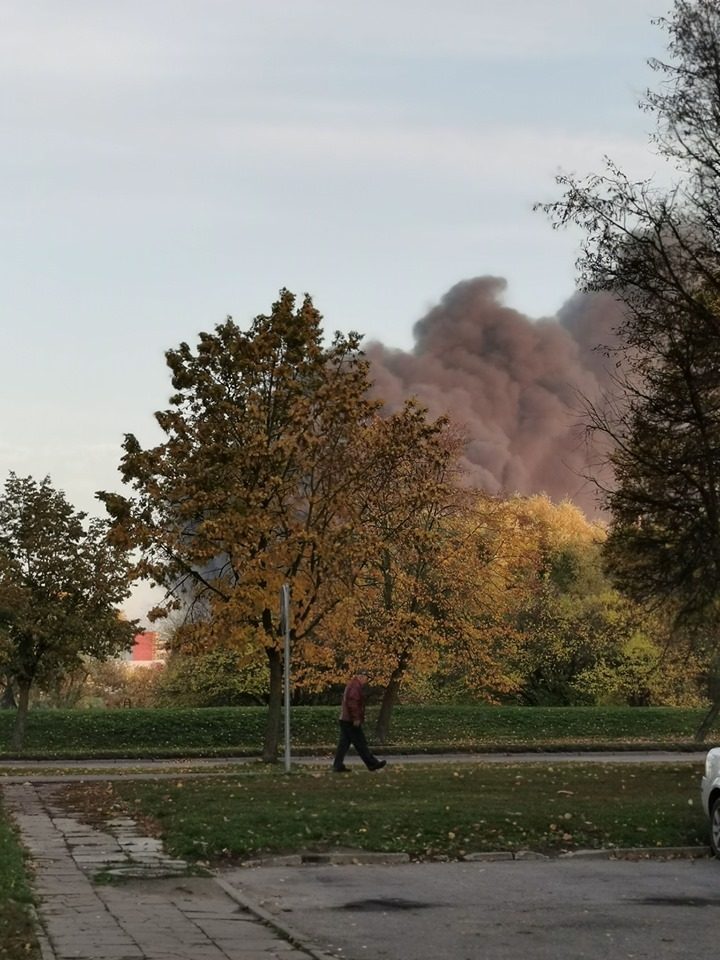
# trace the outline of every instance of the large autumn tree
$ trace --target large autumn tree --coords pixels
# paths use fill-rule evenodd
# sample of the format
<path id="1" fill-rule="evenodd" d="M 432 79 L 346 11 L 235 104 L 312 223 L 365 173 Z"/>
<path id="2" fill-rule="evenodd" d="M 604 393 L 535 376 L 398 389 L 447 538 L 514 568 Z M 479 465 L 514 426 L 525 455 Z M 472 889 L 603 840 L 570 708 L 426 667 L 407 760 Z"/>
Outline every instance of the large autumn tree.
<path id="1" fill-rule="evenodd" d="M 405 676 L 424 657 L 436 658 L 439 649 L 466 628 L 460 584 L 451 565 L 457 547 L 458 527 L 455 522 L 462 513 L 468 497 L 459 484 L 459 459 L 463 444 L 446 419 L 430 421 L 424 408 L 411 401 L 390 417 L 376 420 L 368 434 L 366 451 L 369 485 L 368 496 L 363 508 L 363 525 L 370 548 L 359 573 L 348 613 L 353 623 L 345 628 L 345 652 L 356 661 L 361 660 L 384 690 L 375 735 L 381 743 L 387 738 L 392 712 Z"/>
<path id="2" fill-rule="evenodd" d="M 660 157 L 670 161 L 674 181 L 668 189 L 659 189 L 653 181 L 635 182 L 611 163 L 603 175 L 584 178 L 560 177 L 564 198 L 547 206 L 558 224 L 573 222 L 582 227 L 586 237 L 579 263 L 581 281 L 587 289 L 611 291 L 625 308 L 617 357 L 618 373 L 615 392 L 590 410 L 590 428 L 609 440 L 616 484 L 604 493 L 604 504 L 613 517 L 606 557 L 620 587 L 638 601 L 664 606 L 675 614 L 679 625 L 720 651 L 720 201 L 720 4 L 715 0 L 677 0 L 669 18 L 658 21 L 669 36 L 667 61 L 651 61 L 662 82 L 657 92 L 649 92 L 642 106 L 658 121 L 655 142 Z M 714 700 L 713 715 L 720 711 L 720 699 Z"/>
<path id="3" fill-rule="evenodd" d="M 297 652 L 351 590 L 368 551 L 363 514 L 375 470 L 369 465 L 366 439 L 379 407 L 369 396 L 368 365 L 361 352 L 359 335 L 338 335 L 326 346 L 319 313 L 308 296 L 298 306 L 291 292 L 282 290 L 269 315 L 259 315 L 245 332 L 231 319 L 201 335 L 195 350 L 185 343 L 166 354 L 174 389 L 169 408 L 155 415 L 166 439 L 147 449 L 132 434 L 126 435 L 121 470 L 125 482 L 133 488 L 133 495 L 101 494 L 113 519 L 117 542 L 140 550 L 138 573 L 166 589 L 166 600 L 153 613 L 162 616 L 173 608 L 188 607 L 191 629 L 184 631 L 197 650 L 231 646 L 238 650 L 264 650 L 269 670 L 269 712 L 263 752 L 265 761 L 276 760 L 279 742 L 282 692 L 282 640 L 279 615 L 279 587 L 288 581 L 292 592 L 292 642 Z"/>
<path id="4" fill-rule="evenodd" d="M 597 584 L 588 576 L 581 561 L 592 547 L 597 557 L 604 534 L 600 527 L 588 521 L 578 508 L 566 501 L 557 505 L 544 496 L 502 498 L 476 494 L 465 511 L 453 520 L 456 530 L 452 552 L 445 558 L 445 574 L 456 596 L 454 618 L 464 625 L 445 645 L 431 685 L 445 695 L 492 701 L 509 696 L 522 696 L 526 702 L 539 702 L 529 691 L 539 687 L 543 697 L 552 676 L 578 673 L 584 665 L 577 653 L 594 657 L 600 649 L 599 618 L 589 616 L 597 601 Z M 582 602 L 588 589 L 587 606 Z"/>
<path id="5" fill-rule="evenodd" d="M 76 669 L 85 655 L 103 659 L 129 648 L 138 627 L 121 618 L 117 607 L 129 594 L 129 567 L 124 549 L 108 543 L 106 521 L 90 520 L 71 506 L 62 492 L 53 488 L 48 477 L 40 481 L 10 473 L 0 497 L 0 668 L 17 690 L 17 712 L 12 741 L 13 749 L 22 749 L 31 689 L 35 683 L 49 682 Z"/>

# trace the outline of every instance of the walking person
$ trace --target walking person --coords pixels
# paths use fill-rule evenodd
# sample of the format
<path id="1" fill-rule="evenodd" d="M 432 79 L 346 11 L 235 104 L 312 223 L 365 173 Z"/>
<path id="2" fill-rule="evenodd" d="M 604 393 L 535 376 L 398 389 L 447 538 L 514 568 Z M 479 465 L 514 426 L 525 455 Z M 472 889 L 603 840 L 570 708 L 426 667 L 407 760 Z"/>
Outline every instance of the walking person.
<path id="1" fill-rule="evenodd" d="M 349 772 L 349 768 L 343 762 L 350 746 L 353 746 L 369 770 L 374 771 L 386 766 L 386 760 L 377 758 L 370 750 L 362 726 L 365 719 L 365 707 L 367 695 L 368 674 L 363 671 L 358 671 L 347 684 L 344 691 L 339 722 L 340 728 L 339 739 L 332 770 L 337 773 Z"/>

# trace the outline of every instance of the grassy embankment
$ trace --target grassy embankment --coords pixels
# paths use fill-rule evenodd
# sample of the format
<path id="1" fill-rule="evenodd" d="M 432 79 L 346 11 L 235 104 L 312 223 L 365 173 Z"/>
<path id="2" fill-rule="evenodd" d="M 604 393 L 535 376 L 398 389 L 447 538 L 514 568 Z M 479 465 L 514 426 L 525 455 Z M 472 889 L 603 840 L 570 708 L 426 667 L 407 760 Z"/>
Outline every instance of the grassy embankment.
<path id="1" fill-rule="evenodd" d="M 123 811 L 146 822 L 174 855 L 209 864 L 261 855 L 345 848 L 378 851 L 405 851 L 418 858 L 459 857 L 468 852 L 533 850 L 552 854 L 580 849 L 703 845 L 707 843 L 707 823 L 698 798 L 701 764 L 653 765 L 571 764 L 560 760 L 542 764 L 473 764 L 429 766 L 391 765 L 376 775 L 360 769 L 342 776 L 305 768 L 287 777 L 276 771 L 247 768 L 238 774 L 210 779 L 155 782 L 126 781 L 100 784 L 76 784 L 66 787 L 66 802 L 92 819 Z"/>
<path id="2" fill-rule="evenodd" d="M 600 749 L 631 749 L 645 746 L 672 749 L 693 747 L 693 737 L 703 712 L 699 710 L 662 708 L 540 708 L 468 706 L 400 706 L 394 713 L 390 740 L 383 749 L 388 753 L 458 751 Z M 265 708 L 174 709 L 85 711 L 35 710 L 28 717 L 26 744 L 22 755 L 29 758 L 89 758 L 259 755 L 267 713 Z M 295 754 L 326 754 L 333 749 L 336 736 L 337 707 L 299 707 L 292 710 L 292 741 Z M 12 711 L 1 711 L 0 716 L 0 759 L 15 756 L 8 747 L 13 719 Z M 372 734 L 373 709 L 365 728 Z M 720 740 L 720 726 L 713 733 Z"/>

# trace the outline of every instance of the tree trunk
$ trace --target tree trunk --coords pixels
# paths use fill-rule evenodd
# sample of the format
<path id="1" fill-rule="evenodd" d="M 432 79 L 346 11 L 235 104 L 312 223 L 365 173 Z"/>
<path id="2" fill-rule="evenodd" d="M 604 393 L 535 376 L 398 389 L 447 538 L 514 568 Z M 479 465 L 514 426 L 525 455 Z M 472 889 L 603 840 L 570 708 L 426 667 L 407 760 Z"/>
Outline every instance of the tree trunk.
<path id="1" fill-rule="evenodd" d="M 13 691 L 12 684 L 8 682 L 0 698 L 0 709 L 16 709 L 17 705 Z"/>
<path id="2" fill-rule="evenodd" d="M 393 672 L 383 695 L 374 735 L 376 741 L 380 744 L 384 744 L 388 738 L 392 711 L 398 699 L 399 691 L 404 673 L 405 665 L 401 664 Z"/>
<path id="3" fill-rule="evenodd" d="M 268 714 L 262 756 L 263 763 L 277 763 L 280 737 L 283 691 L 282 660 L 280 651 L 275 648 L 265 648 L 268 658 L 270 674 L 270 685 L 268 707 Z"/>
<path id="4" fill-rule="evenodd" d="M 708 692 L 711 702 L 709 709 L 702 719 L 694 738 L 698 742 L 703 742 L 712 727 L 720 712 L 720 656 L 714 656 L 710 665 L 707 683 Z"/>
<path id="5" fill-rule="evenodd" d="M 716 699 L 711 705 L 707 712 L 704 716 L 696 732 L 694 739 L 698 742 L 703 742 L 720 713 L 720 699 Z"/>
<path id="6" fill-rule="evenodd" d="M 29 707 L 29 695 L 31 682 L 26 680 L 18 681 L 18 704 L 14 727 L 11 740 L 11 749 L 15 751 L 21 751 L 25 742 L 26 723 Z"/>

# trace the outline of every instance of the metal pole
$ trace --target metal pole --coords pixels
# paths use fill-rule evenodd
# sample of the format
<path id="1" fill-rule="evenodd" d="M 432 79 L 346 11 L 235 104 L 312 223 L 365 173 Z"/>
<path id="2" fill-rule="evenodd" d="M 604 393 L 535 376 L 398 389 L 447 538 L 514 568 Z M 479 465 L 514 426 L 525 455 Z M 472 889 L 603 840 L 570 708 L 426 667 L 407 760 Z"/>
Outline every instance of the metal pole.
<path id="1" fill-rule="evenodd" d="M 285 752 L 285 772 L 289 774 L 291 767 L 290 738 L 290 588 L 288 584 L 283 584 L 281 591 L 281 613 L 284 630 L 284 730 Z"/>

